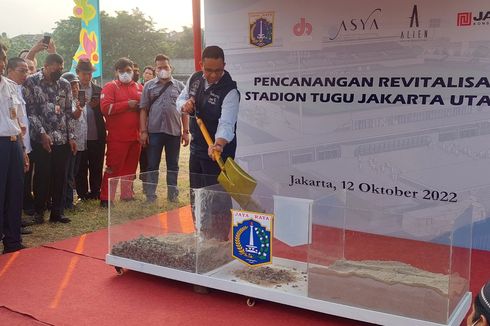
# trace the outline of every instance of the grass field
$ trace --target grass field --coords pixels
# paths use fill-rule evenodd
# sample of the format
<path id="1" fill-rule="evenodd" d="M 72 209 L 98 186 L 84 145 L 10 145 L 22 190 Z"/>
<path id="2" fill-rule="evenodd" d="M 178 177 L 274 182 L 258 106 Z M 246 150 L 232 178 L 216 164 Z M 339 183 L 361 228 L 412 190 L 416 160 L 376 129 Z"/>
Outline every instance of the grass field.
<path id="1" fill-rule="evenodd" d="M 106 228 L 108 227 L 108 209 L 99 207 L 99 201 L 93 200 L 88 201 L 82 201 L 76 204 L 74 209 L 69 210 L 65 210 L 65 215 L 71 219 L 71 223 L 66 224 L 46 222 L 40 225 L 34 225 L 29 227 L 34 233 L 23 236 L 23 244 L 28 247 L 35 247 L 94 231 Z M 154 205 L 149 206 L 145 205 L 145 198 L 141 190 L 141 182 L 136 178 L 134 189 L 136 196 L 136 200 L 122 205 L 117 205 L 118 209 L 112 212 L 115 212 L 123 210 L 130 215 L 136 215 L 143 216 L 166 208 L 166 202 L 163 193 L 166 187 L 159 187 L 160 196 L 158 202 Z M 179 186 L 184 189 L 188 187 L 188 173 L 189 147 L 181 147 L 180 160 Z M 179 201 L 184 205 L 187 200 L 188 192 L 180 192 Z M 165 160 L 162 156 L 161 170 L 165 171 Z M 165 179 L 165 174 L 160 173 L 160 180 Z M 45 218 L 47 220 L 50 214 L 46 211 Z M 3 250 L 3 245 L 0 245 L 0 250 Z"/>

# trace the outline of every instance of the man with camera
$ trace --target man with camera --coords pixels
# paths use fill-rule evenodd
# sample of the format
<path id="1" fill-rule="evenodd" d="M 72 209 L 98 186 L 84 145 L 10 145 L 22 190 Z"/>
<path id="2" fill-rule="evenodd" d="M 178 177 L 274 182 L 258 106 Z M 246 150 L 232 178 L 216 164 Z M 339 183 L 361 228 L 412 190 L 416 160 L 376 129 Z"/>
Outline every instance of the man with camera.
<path id="1" fill-rule="evenodd" d="M 101 186 L 105 150 L 106 134 L 105 122 L 100 107 L 100 102 L 101 88 L 92 81 L 92 74 L 95 69 L 89 59 L 80 59 L 76 67 L 76 73 L 80 82 L 80 91 L 85 103 L 85 110 L 84 112 L 87 123 L 86 136 L 86 150 L 80 153 L 80 161 L 77 175 L 76 176 L 76 187 L 77 193 L 80 199 L 99 199 Z"/>

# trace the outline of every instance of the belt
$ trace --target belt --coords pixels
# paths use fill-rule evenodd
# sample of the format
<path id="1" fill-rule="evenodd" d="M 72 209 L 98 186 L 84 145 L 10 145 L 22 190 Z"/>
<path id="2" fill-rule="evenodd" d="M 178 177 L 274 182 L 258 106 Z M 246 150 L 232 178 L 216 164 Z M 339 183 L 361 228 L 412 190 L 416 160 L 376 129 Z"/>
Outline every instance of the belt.
<path id="1" fill-rule="evenodd" d="M 14 136 L 0 136 L 0 139 L 4 140 L 8 140 L 12 142 L 16 142 L 18 138 L 18 136 L 16 135 L 12 135 Z"/>

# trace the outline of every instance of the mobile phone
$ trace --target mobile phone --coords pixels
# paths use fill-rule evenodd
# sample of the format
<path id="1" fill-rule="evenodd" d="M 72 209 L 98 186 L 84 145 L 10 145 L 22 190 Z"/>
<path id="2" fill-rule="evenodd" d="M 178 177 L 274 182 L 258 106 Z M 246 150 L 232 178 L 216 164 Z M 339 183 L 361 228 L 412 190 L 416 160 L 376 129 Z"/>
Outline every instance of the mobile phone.
<path id="1" fill-rule="evenodd" d="M 47 45 L 49 45 L 51 37 L 50 35 L 44 35 L 43 39 L 43 43 Z"/>
<path id="2" fill-rule="evenodd" d="M 81 105 L 85 105 L 86 99 L 85 91 L 81 90 L 80 90 L 78 94 L 78 99 Z"/>

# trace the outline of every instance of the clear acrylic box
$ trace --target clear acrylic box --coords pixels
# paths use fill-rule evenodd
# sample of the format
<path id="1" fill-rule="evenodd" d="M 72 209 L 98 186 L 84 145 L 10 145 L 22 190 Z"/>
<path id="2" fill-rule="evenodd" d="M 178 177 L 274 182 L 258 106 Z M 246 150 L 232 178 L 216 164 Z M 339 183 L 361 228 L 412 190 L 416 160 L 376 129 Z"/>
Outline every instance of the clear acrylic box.
<path id="1" fill-rule="evenodd" d="M 159 183 L 149 183 L 151 172 L 110 180 L 110 190 L 114 192 L 114 198 L 109 205 L 109 252 L 105 261 L 119 270 L 124 268 L 226 291 L 237 293 L 249 298 L 258 298 L 363 321 L 386 325 L 459 325 L 468 310 L 471 300 L 469 289 L 470 274 L 471 228 L 461 228 L 472 223 L 472 203 L 467 201 L 455 204 L 437 204 L 415 199 L 379 202 L 350 192 L 336 191 L 310 199 L 275 193 L 260 181 L 252 197 L 260 213 L 274 215 L 272 238 L 270 244 L 272 260 L 270 265 L 251 266 L 233 257 L 233 245 L 237 240 L 233 236 L 231 210 L 242 210 L 233 199 L 236 194 L 227 194 L 219 184 L 193 190 L 189 186 L 189 175 L 180 171 L 177 187 L 167 186 L 162 171 Z M 121 200 L 119 188 L 131 189 L 134 194 L 133 200 Z M 156 199 L 148 202 L 145 192 L 155 188 Z M 167 196 L 177 191 L 177 201 L 170 201 Z"/>

